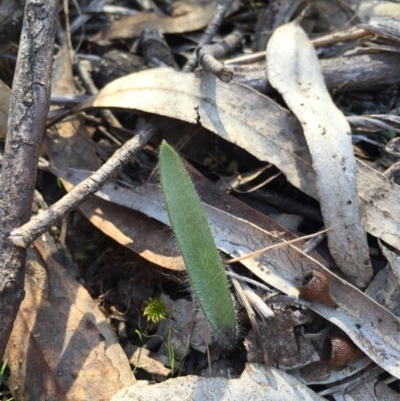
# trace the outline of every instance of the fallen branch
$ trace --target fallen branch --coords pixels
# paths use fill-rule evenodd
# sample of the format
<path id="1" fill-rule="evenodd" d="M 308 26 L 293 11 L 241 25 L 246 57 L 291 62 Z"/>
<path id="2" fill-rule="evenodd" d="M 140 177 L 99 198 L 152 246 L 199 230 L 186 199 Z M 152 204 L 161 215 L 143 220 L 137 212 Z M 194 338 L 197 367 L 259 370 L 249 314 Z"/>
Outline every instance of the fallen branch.
<path id="1" fill-rule="evenodd" d="M 18 309 L 24 296 L 24 282 L 26 253 L 24 249 L 15 246 L 8 238 L 11 230 L 27 222 L 30 217 L 37 170 L 37 161 L 49 106 L 51 86 L 51 76 L 56 17 L 58 9 L 58 1 L 52 0 L 41 2 L 29 0 L 26 4 L 16 69 L 11 96 L 7 138 L 0 182 L 0 308 L 1 314 L 0 337 L 0 358 L 3 357 Z"/>

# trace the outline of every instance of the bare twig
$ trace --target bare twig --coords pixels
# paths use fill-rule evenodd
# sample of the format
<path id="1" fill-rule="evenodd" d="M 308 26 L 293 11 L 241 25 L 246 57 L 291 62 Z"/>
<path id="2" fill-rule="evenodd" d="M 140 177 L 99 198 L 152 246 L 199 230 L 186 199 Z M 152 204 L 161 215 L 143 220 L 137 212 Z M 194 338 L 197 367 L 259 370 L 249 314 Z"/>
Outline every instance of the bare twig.
<path id="1" fill-rule="evenodd" d="M 324 233 L 332 229 L 334 227 L 330 227 L 316 233 L 296 238 L 276 244 L 268 246 L 259 250 L 243 256 L 236 258 L 227 260 L 223 260 L 223 264 L 232 264 L 245 259 L 254 258 L 263 254 L 269 251 L 284 247 L 295 243 L 303 240 L 319 236 Z"/>
<path id="2" fill-rule="evenodd" d="M 206 45 L 198 49 L 198 61 L 204 69 L 210 72 L 224 82 L 229 82 L 232 78 L 233 72 L 226 68 L 222 63 L 216 60 L 224 57 L 233 51 L 243 38 L 244 32 L 243 28 L 239 27 L 234 29 L 232 33 L 228 35 L 221 41 L 211 45 Z"/>
<path id="3" fill-rule="evenodd" d="M 351 27 L 343 30 L 331 33 L 312 39 L 311 42 L 315 48 L 319 48 L 328 46 L 334 44 L 343 42 L 347 42 L 363 38 L 367 36 L 371 35 L 371 31 L 364 28 Z M 265 50 L 257 52 L 251 54 L 237 57 L 226 61 L 225 64 L 247 64 L 265 60 L 266 51 Z"/>
<path id="4" fill-rule="evenodd" d="M 257 323 L 256 316 L 255 312 L 245 294 L 240 283 L 235 277 L 231 277 L 232 282 L 235 288 L 237 294 L 246 310 L 247 313 L 254 332 L 256 342 L 263 356 L 264 363 L 266 367 L 271 367 L 271 362 L 267 351 L 265 348 L 261 338 L 261 334 Z M 231 272 L 233 271 L 229 268 L 227 269 Z"/>
<path id="5" fill-rule="evenodd" d="M 325 238 L 326 240 L 326 233 L 322 232 L 319 232 L 317 236 L 309 239 L 304 245 L 301 250 L 303 253 L 310 254 Z"/>
<path id="6" fill-rule="evenodd" d="M 195 51 L 183 68 L 183 72 L 192 72 L 196 67 L 198 63 L 197 54 L 197 49 L 205 45 L 210 44 L 213 38 L 217 32 L 227 12 L 232 5 L 235 0 L 226 0 L 222 2 L 224 3 L 218 5 L 216 12 L 213 17 L 205 32 L 198 45 Z"/>
<path id="7" fill-rule="evenodd" d="M 33 218 L 26 224 L 11 232 L 10 237 L 13 244 L 24 248 L 28 246 L 44 232 L 48 230 L 55 222 L 76 208 L 87 199 L 101 188 L 103 184 L 121 171 L 121 170 L 153 135 L 165 119 L 158 117 L 153 117 L 141 130 L 136 136 L 124 144 L 124 146 L 116 151 L 112 157 L 101 167 L 87 179 L 75 187 L 60 200 L 43 212 Z"/>
<path id="8" fill-rule="evenodd" d="M 98 93 L 98 90 L 91 77 L 89 73 L 84 67 L 81 60 L 76 57 L 74 63 L 75 69 L 78 75 L 81 79 L 84 86 L 86 90 L 90 95 L 94 95 Z M 117 127 L 122 128 L 121 124 L 110 110 L 101 110 L 100 113 L 104 119 L 109 125 Z"/>
<path id="9" fill-rule="evenodd" d="M 43 2 L 29 0 L 26 4 L 16 69 L 11 96 L 7 138 L 0 184 L 0 308 L 1 314 L 0 337 L 0 359 L 3 355 L 13 326 L 14 320 L 24 295 L 24 281 L 26 253 L 24 249 L 16 247 L 9 239 L 10 231 L 29 220 L 31 210 L 36 177 L 39 149 L 45 126 L 49 105 L 51 86 L 51 76 L 56 17 L 58 9 L 58 1 L 50 0 Z"/>

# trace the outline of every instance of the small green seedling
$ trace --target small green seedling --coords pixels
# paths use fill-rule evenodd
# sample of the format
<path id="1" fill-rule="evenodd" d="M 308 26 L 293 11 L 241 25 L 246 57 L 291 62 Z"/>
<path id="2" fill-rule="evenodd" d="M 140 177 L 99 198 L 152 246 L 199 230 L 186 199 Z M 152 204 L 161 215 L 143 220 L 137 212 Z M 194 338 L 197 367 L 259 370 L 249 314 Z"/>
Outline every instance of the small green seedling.
<path id="1" fill-rule="evenodd" d="M 144 316 L 147 316 L 148 320 L 149 320 L 157 324 L 159 321 L 166 318 L 168 311 L 168 309 L 166 305 L 160 298 L 156 298 L 154 299 L 150 298 L 145 309 L 144 310 Z"/>
<path id="2" fill-rule="evenodd" d="M 0 369 L 0 385 L 2 384 L 4 373 L 7 365 L 7 361 L 4 361 L 1 366 Z"/>
<path id="3" fill-rule="evenodd" d="M 168 331 L 167 344 L 168 354 L 170 362 L 171 372 L 171 377 L 173 377 L 175 373 L 175 355 L 171 340 L 171 330 Z"/>
<path id="4" fill-rule="evenodd" d="M 140 366 L 140 360 L 142 349 L 142 347 L 139 347 L 139 353 L 137 361 L 134 366 L 133 371 L 132 369 L 132 373 L 134 376 L 137 370 Z M 136 328 L 135 332 L 138 336 L 141 342 L 143 342 L 143 340 L 142 333 L 138 330 Z"/>
<path id="5" fill-rule="evenodd" d="M 234 307 L 223 265 L 210 228 L 203 206 L 186 170 L 178 155 L 170 145 L 163 141 L 160 148 L 160 174 L 163 193 L 167 211 L 171 226 L 179 246 L 193 290 L 206 317 L 217 337 L 219 342 L 227 346 L 232 346 L 236 340 L 236 319 Z"/>

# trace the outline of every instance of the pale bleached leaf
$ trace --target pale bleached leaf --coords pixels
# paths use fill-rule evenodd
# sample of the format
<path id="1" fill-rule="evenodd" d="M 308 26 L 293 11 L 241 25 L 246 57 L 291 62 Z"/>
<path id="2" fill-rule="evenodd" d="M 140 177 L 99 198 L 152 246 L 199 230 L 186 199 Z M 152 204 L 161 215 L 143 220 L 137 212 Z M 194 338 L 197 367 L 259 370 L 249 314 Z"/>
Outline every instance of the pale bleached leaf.
<path id="1" fill-rule="evenodd" d="M 263 365 L 253 364 L 247 364 L 240 378 L 229 380 L 221 377 L 209 378 L 190 376 L 171 379 L 155 385 L 150 385 L 146 382 L 142 382 L 137 385 L 121 389 L 110 401 L 137 401 L 141 400 L 154 401 L 160 400 L 167 401 L 185 400 L 202 401 L 240 401 L 244 400 L 261 401 L 323 401 L 324 399 L 289 375 L 284 372 L 274 368 L 267 369 Z"/>
<path id="2" fill-rule="evenodd" d="M 275 30 L 267 46 L 267 73 L 269 81 L 282 95 L 288 106 L 300 121 L 311 155 L 316 178 L 318 196 L 325 225 L 332 228 L 327 234 L 329 249 L 337 265 L 351 282 L 362 288 L 366 287 L 372 277 L 372 267 L 369 261 L 369 253 L 366 235 L 362 225 L 356 185 L 356 169 L 351 137 L 351 129 L 345 117 L 333 102 L 325 84 L 315 50 L 304 31 L 296 21 L 283 25 Z"/>

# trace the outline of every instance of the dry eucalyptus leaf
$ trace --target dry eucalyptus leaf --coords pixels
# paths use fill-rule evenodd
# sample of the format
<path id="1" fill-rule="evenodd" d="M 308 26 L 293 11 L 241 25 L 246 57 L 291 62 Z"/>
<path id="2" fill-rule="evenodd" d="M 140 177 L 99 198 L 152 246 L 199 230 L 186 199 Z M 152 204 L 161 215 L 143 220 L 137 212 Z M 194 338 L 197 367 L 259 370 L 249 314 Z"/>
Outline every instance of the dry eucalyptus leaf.
<path id="1" fill-rule="evenodd" d="M 260 160 L 275 164 L 292 184 L 316 199 L 315 174 L 312 168 L 311 158 L 300 125 L 293 115 L 280 107 L 266 96 L 239 84 L 224 84 L 210 74 L 199 75 L 183 73 L 164 68 L 145 71 L 126 76 L 107 85 L 98 95 L 81 105 L 80 109 L 87 107 L 95 107 L 135 109 L 180 119 L 195 124 L 198 117 L 202 126 L 245 149 Z M 356 161 L 358 193 L 361 202 L 363 218 L 367 231 L 400 250 L 400 210 L 397 206 L 400 202 L 400 188 L 385 177 L 360 161 Z"/>
<path id="2" fill-rule="evenodd" d="M 375 276 L 369 285 L 366 291 L 366 294 L 393 313 L 395 316 L 400 317 L 400 257 L 395 253 L 390 250 L 379 241 L 379 246 L 388 263 L 387 267 L 379 271 Z"/>
<path id="3" fill-rule="evenodd" d="M 369 380 L 361 382 L 360 384 L 350 389 L 334 395 L 335 401 L 399 401 L 400 398 L 397 392 L 389 388 L 387 384 L 378 378 L 374 378 Z"/>
<path id="4" fill-rule="evenodd" d="M 397 21 L 400 17 L 400 4 L 394 1 L 387 1 L 365 0 L 347 0 L 348 4 L 352 10 L 356 13 L 357 17 L 363 22 L 369 22 L 373 18 L 382 18 L 387 17 Z"/>
<path id="5" fill-rule="evenodd" d="M 337 382 L 348 378 L 364 369 L 373 362 L 367 356 L 361 356 L 361 357 L 348 361 L 343 367 L 336 367 L 330 366 L 327 362 L 323 361 L 312 362 L 306 366 L 298 369 L 293 369 L 288 372 L 290 374 L 301 382 L 308 385 L 319 384 L 328 384 Z"/>
<path id="6" fill-rule="evenodd" d="M 267 369 L 262 365 L 254 364 L 247 364 L 240 378 L 229 380 L 221 377 L 209 378 L 190 376 L 176 378 L 154 385 L 148 385 L 148 382 L 140 382 L 136 385 L 122 389 L 109 401 L 137 401 L 141 400 L 152 401 L 174 401 L 178 400 L 209 401 L 240 401 L 244 400 L 261 401 L 322 401 L 326 399 L 320 397 L 307 387 L 299 382 L 291 376 L 275 368 Z"/>
<path id="7" fill-rule="evenodd" d="M 400 317 L 400 286 L 397 278 L 391 269 L 387 267 L 379 271 L 375 276 L 369 285 L 366 291 L 366 294 L 394 314 L 395 316 Z"/>
<path id="8" fill-rule="evenodd" d="M 378 242 L 380 249 L 387 260 L 390 267 L 393 273 L 396 278 L 398 284 L 400 285 L 400 256 L 396 253 L 392 251 L 387 247 L 380 241 L 378 241 Z"/>
<path id="9" fill-rule="evenodd" d="M 126 356 L 102 313 L 87 291 L 56 262 L 46 248 L 46 243 L 53 241 L 47 233 L 35 242 L 35 248 L 30 248 L 25 286 L 26 294 L 15 321 L 5 356 L 11 371 L 9 383 L 16 400 L 36 400 L 45 399 L 55 401 L 68 400 L 75 401 L 100 400 L 108 401 L 115 392 L 127 385 L 134 383 L 134 378 Z"/>
<path id="10" fill-rule="evenodd" d="M 261 340 L 268 353 L 273 365 L 279 367 L 279 369 L 286 370 L 298 368 L 320 360 L 320 358 L 310 340 L 306 339 L 302 335 L 296 336 L 294 332 L 294 326 L 307 323 L 307 319 L 303 316 L 299 310 L 292 310 L 291 306 L 285 310 L 276 310 L 274 316 L 266 320 L 257 319 L 257 324 L 259 328 L 261 336 Z M 247 352 L 247 362 L 263 363 L 263 357 L 259 349 L 253 330 L 251 330 L 246 338 L 244 345 Z M 303 319 L 296 319 L 299 315 Z"/>
<path id="11" fill-rule="evenodd" d="M 330 292 L 333 299 L 338 305 L 337 309 L 318 302 L 300 302 L 313 310 L 346 332 L 355 344 L 373 360 L 396 377 L 400 377 L 400 321 L 389 312 L 347 282 L 334 275 L 315 260 L 291 246 L 276 248 L 255 259 L 245 259 L 240 262 L 268 284 L 291 296 L 298 296 L 300 283 L 305 273 L 315 269 L 324 273 L 329 282 Z M 243 256 L 277 242 L 277 237 L 255 225 L 209 205 L 204 205 L 218 248 L 234 257 Z M 165 224 L 169 222 L 159 187 L 151 184 L 131 189 L 119 187 L 114 184 L 107 184 L 95 194 L 104 199 L 141 212 Z M 90 176 L 90 172 L 71 169 L 67 171 L 58 171 L 57 174 L 65 180 L 75 185 Z"/>
<path id="12" fill-rule="evenodd" d="M 173 9 L 171 15 L 167 16 L 159 15 L 155 12 L 143 11 L 128 17 L 115 21 L 110 25 L 92 37 L 91 40 L 101 44 L 107 44 L 112 40 L 138 37 L 144 29 L 154 30 L 165 34 L 182 33 L 194 31 L 204 28 L 211 20 L 216 10 L 218 3 L 216 0 L 192 2 L 178 1 L 172 4 Z M 236 10 L 239 2 L 237 0 L 229 11 L 228 14 Z"/>
<path id="13" fill-rule="evenodd" d="M 317 191 L 325 226 L 333 228 L 327 234 L 329 249 L 336 263 L 343 273 L 357 286 L 363 288 L 367 286 L 373 275 L 366 235 L 362 226 L 356 184 L 356 169 L 351 138 L 351 129 L 345 117 L 333 102 L 326 88 L 317 56 L 314 48 L 307 36 L 296 21 L 284 25 L 275 30 L 267 46 L 267 73 L 269 81 L 281 94 L 289 107 L 302 124 L 303 130 L 311 155 L 316 178 Z"/>
<path id="14" fill-rule="evenodd" d="M 162 338 L 166 339 L 171 331 L 171 339 L 172 343 L 179 343 L 179 345 L 174 345 L 174 349 L 176 360 L 180 360 L 187 353 L 188 335 L 190 335 L 190 348 L 195 349 L 203 353 L 205 353 L 209 344 L 213 343 L 213 333 L 202 311 L 198 306 L 194 312 L 193 303 L 191 300 L 183 299 L 173 300 L 165 294 L 161 294 L 160 298 L 166 305 L 168 309 L 168 317 L 160 322 L 156 334 Z"/>

